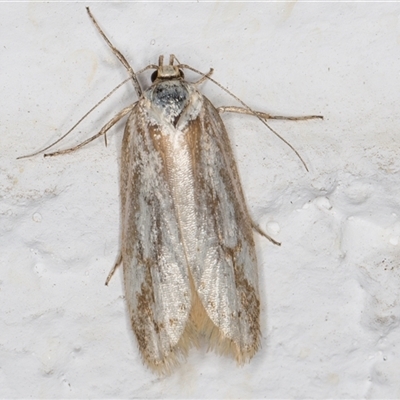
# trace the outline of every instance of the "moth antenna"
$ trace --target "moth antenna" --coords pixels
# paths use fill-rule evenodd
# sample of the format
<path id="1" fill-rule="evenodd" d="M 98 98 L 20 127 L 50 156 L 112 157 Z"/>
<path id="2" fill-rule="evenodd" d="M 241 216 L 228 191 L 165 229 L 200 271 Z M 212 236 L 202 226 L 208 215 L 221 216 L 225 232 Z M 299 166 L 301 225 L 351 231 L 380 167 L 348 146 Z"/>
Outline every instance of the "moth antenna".
<path id="1" fill-rule="evenodd" d="M 101 35 L 113 52 L 114 54 L 119 60 L 127 70 L 133 82 L 134 87 L 138 97 L 141 97 L 143 91 L 137 78 L 137 75 L 126 59 L 123 55 L 111 42 L 100 27 L 96 20 L 92 14 L 89 7 L 86 7 L 87 12 L 93 23 Z"/>
<path id="2" fill-rule="evenodd" d="M 87 116 L 91 113 L 102 103 L 107 99 L 117 90 L 131 79 L 132 78 L 127 78 L 117 86 L 105 96 L 87 112 L 74 124 L 72 128 L 71 128 L 62 136 L 54 142 L 48 146 L 34 153 L 28 155 L 17 157 L 17 159 L 22 159 L 32 157 L 48 150 L 61 141 L 73 131 Z"/>
<path id="3" fill-rule="evenodd" d="M 247 109 L 251 114 L 257 118 L 273 133 L 291 149 L 295 153 L 302 163 L 305 168 L 307 172 L 310 172 L 305 162 L 296 149 L 284 138 L 277 132 L 267 123 L 254 111 L 248 105 L 222 85 L 212 78 L 211 78 L 209 73 L 205 74 L 198 70 L 185 64 L 179 64 L 179 67 L 191 70 L 201 75 L 205 78 L 208 79 L 223 90 L 230 95 Z"/>
<path id="4" fill-rule="evenodd" d="M 156 69 L 159 67 L 152 64 L 147 66 L 141 70 L 136 74 L 125 58 L 119 50 L 115 48 L 100 27 L 91 12 L 88 6 L 86 8 L 89 16 L 97 29 L 108 45 L 116 56 L 128 71 L 130 77 L 126 79 L 116 87 L 110 92 L 94 106 L 82 117 L 75 123 L 73 127 L 69 130 L 62 136 L 54 142 L 48 146 L 34 153 L 18 157 L 16 159 L 22 159 L 32 157 L 46 151 L 54 146 L 61 141 L 73 131 L 82 121 L 102 103 L 107 99 L 118 89 L 127 82 L 132 79 L 136 93 L 140 97 L 142 93 L 142 89 L 137 79 L 137 75 L 149 69 Z M 107 147 L 107 138 L 105 134 L 105 144 Z"/>

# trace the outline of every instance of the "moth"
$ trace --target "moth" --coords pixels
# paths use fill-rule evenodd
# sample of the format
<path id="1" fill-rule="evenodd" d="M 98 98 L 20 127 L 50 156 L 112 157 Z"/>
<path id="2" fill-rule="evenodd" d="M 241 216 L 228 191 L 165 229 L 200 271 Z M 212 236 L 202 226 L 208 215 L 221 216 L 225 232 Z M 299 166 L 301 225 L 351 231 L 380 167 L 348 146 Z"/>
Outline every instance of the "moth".
<path id="1" fill-rule="evenodd" d="M 118 260 L 107 279 L 107 284 L 115 270 L 122 262 L 126 301 L 131 323 L 144 363 L 157 373 L 167 374 L 186 357 L 191 346 L 198 346 L 203 337 L 217 353 L 233 356 L 240 365 L 249 361 L 260 347 L 260 302 L 256 254 L 253 234 L 254 230 L 268 238 L 272 243 L 279 244 L 260 229 L 253 221 L 248 211 L 230 141 L 220 115 L 221 112 L 237 112 L 256 116 L 264 123 L 268 118 L 289 119 L 311 119 L 319 116 L 297 117 L 274 117 L 267 114 L 253 111 L 240 101 L 244 107 L 222 107 L 218 109 L 198 90 L 199 84 L 210 77 L 212 70 L 194 84 L 184 80 L 183 68 L 194 69 L 178 62 L 173 54 L 166 66 L 161 55 L 158 65 L 151 65 L 142 70 L 154 69 L 151 87 L 143 91 L 133 70 L 125 58 L 109 41 L 87 7 L 90 17 L 102 36 L 128 71 L 138 95 L 138 100 L 121 111 L 102 128 L 99 133 L 74 148 L 47 154 L 54 155 L 73 151 L 105 133 L 124 116 L 128 116 L 122 143 L 120 183 L 121 213 L 121 246 Z"/>

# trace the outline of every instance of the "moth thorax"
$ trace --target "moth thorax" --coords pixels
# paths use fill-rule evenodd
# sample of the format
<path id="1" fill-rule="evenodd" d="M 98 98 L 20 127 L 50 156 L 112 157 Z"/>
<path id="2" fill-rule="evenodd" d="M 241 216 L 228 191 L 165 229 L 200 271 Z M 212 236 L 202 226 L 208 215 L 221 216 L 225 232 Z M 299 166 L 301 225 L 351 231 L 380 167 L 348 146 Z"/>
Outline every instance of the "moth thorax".
<path id="1" fill-rule="evenodd" d="M 162 111 L 164 117 L 174 123 L 187 105 L 190 96 L 186 85 L 180 80 L 173 79 L 171 80 L 164 80 L 158 81 L 148 90 L 149 98 L 155 107 Z"/>

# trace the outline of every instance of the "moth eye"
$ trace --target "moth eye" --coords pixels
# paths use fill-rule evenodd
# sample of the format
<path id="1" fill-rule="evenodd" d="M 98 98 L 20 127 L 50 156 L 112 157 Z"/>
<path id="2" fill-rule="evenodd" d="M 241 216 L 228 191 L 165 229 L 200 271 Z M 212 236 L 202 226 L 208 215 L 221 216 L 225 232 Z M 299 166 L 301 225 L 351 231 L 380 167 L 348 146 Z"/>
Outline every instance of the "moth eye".
<path id="1" fill-rule="evenodd" d="M 183 79 L 184 79 L 184 74 L 182 70 L 179 70 L 180 77 Z"/>
<path id="2" fill-rule="evenodd" d="M 157 79 L 158 75 L 158 71 L 156 70 L 152 73 L 151 78 L 151 82 L 153 82 Z"/>

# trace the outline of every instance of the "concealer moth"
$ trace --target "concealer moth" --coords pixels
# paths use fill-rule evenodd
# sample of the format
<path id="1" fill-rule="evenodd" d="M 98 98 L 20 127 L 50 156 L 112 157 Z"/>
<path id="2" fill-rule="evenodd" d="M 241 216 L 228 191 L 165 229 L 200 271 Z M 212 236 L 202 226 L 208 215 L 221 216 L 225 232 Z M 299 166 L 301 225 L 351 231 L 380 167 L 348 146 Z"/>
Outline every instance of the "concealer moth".
<path id="1" fill-rule="evenodd" d="M 248 212 L 229 138 L 220 116 L 221 112 L 234 112 L 256 116 L 263 124 L 268 119 L 306 120 L 320 116 L 292 117 L 279 117 L 253 111 L 233 95 L 244 107 L 215 107 L 197 88 L 206 78 L 221 86 L 210 77 L 212 70 L 205 75 L 186 65 L 178 63 L 172 54 L 168 65 L 164 65 L 162 55 L 158 65 L 150 65 L 136 74 L 125 58 L 111 43 L 87 7 L 87 12 L 101 35 L 128 71 L 138 97 L 136 102 L 122 110 L 95 135 L 73 148 L 44 155 L 68 154 L 104 134 L 124 116 L 128 116 L 122 143 L 120 183 L 121 213 L 121 245 L 118 260 L 107 279 L 107 284 L 115 270 L 122 262 L 126 303 L 143 362 L 157 374 L 168 374 L 186 357 L 191 346 L 198 346 L 201 339 L 218 353 L 232 356 L 240 364 L 249 361 L 260 347 L 260 304 L 257 265 L 253 230 L 279 245 L 254 223 Z M 136 75 L 148 69 L 154 69 L 151 86 L 143 92 Z M 203 75 L 199 82 L 191 83 L 184 80 L 183 69 L 190 69 Z M 46 149 L 60 142 L 69 132 Z"/>

